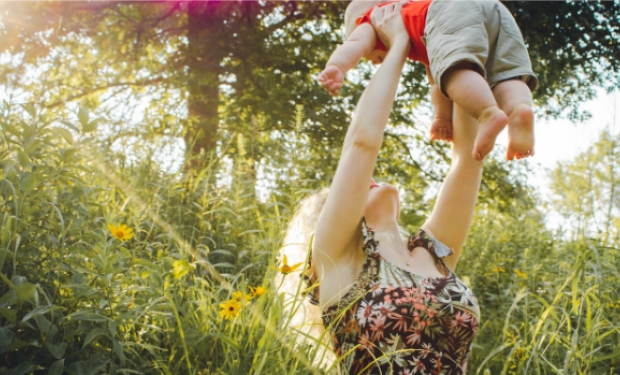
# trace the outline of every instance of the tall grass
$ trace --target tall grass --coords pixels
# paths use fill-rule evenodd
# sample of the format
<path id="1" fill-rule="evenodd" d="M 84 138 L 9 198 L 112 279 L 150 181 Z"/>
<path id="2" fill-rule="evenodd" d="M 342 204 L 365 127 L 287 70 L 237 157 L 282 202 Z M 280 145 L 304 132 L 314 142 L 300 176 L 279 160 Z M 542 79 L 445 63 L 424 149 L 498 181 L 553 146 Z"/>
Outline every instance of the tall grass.
<path id="1" fill-rule="evenodd" d="M 0 374 L 119 374 L 318 374 L 324 372 L 315 365 L 321 352 L 311 347 L 295 347 L 274 279 L 275 255 L 282 246 L 283 231 L 304 191 L 290 183 L 264 200 L 258 200 L 253 176 L 242 151 L 234 161 L 229 184 L 218 184 L 222 169 L 215 155 L 203 169 L 191 174 L 166 174 L 147 158 L 133 164 L 98 142 L 95 120 L 82 111 L 77 119 L 62 125 L 29 107 L 17 108 L 5 104 L 0 117 L 0 274 Z M 481 208 L 457 273 L 471 284 L 481 303 L 483 318 L 468 369 L 473 374 L 620 374 L 619 312 L 620 302 L 617 250 L 598 246 L 595 240 L 565 243 L 540 227 L 542 220 L 531 212 L 499 212 L 490 207 Z M 122 223 L 133 229 L 136 237 L 121 242 L 106 228 L 109 223 Z M 226 320 L 221 305 L 231 300 L 240 307 Z M 247 301 L 244 296 L 260 285 L 266 292 Z M 235 302 L 235 292 L 242 292 L 241 301 Z"/>

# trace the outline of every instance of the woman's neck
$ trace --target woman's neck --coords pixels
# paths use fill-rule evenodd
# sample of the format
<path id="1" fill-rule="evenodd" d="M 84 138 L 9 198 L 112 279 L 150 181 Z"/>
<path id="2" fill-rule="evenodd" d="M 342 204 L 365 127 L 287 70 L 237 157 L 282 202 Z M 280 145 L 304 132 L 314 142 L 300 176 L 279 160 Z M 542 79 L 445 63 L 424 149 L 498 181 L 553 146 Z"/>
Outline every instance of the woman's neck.
<path id="1" fill-rule="evenodd" d="M 372 217 L 366 217 L 366 222 L 369 228 L 373 230 L 376 233 L 388 233 L 394 235 L 399 235 L 399 228 L 397 220 L 394 216 L 388 216 L 384 215 L 378 218 Z"/>

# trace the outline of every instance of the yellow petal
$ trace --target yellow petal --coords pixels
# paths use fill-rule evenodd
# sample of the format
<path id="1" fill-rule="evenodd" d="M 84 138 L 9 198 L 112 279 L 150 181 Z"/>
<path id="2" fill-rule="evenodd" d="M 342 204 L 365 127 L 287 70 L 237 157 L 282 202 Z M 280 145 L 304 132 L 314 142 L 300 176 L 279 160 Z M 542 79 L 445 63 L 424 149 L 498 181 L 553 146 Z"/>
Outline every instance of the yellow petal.
<path id="1" fill-rule="evenodd" d="M 299 262 L 301 263 L 298 263 L 294 265 L 291 266 L 291 271 L 293 271 L 300 267 L 303 263 L 304 262 Z"/>

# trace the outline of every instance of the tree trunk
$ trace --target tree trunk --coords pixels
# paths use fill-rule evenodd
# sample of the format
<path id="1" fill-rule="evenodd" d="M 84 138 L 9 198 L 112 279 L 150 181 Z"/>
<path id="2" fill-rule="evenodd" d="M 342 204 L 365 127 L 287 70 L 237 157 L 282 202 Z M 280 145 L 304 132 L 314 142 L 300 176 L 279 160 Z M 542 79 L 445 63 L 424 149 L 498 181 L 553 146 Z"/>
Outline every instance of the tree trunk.
<path id="1" fill-rule="evenodd" d="M 226 14 L 231 5 L 224 1 L 195 1 L 188 3 L 188 27 L 187 66 L 189 70 L 187 86 L 189 94 L 188 103 L 188 121 L 184 137 L 186 145 L 186 166 L 190 168 L 202 165 L 206 158 L 206 153 L 215 151 L 219 121 L 218 111 L 219 101 L 219 76 L 221 72 L 220 65 L 224 56 L 225 27 L 224 22 Z"/>

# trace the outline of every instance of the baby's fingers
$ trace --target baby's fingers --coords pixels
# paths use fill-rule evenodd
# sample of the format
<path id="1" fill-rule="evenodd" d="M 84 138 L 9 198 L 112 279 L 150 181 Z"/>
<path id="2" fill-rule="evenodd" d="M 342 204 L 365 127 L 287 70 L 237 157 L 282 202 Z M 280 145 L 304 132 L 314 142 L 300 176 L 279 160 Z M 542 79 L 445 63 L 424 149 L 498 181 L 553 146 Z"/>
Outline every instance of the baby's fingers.
<path id="1" fill-rule="evenodd" d="M 326 87 L 332 84 L 333 83 L 332 80 L 325 77 L 319 77 L 318 80 L 319 84 L 323 87 Z"/>

